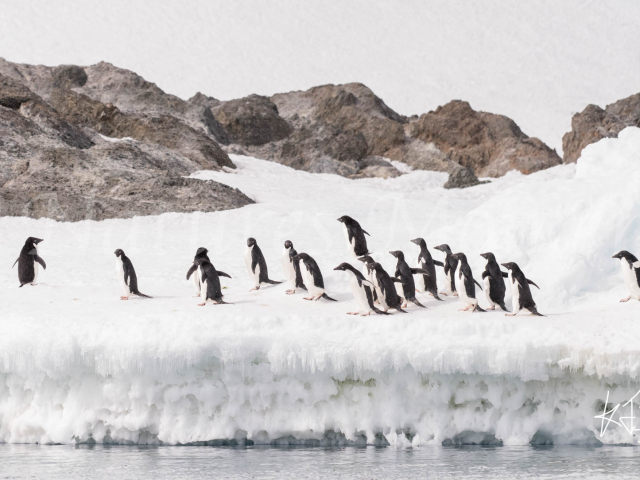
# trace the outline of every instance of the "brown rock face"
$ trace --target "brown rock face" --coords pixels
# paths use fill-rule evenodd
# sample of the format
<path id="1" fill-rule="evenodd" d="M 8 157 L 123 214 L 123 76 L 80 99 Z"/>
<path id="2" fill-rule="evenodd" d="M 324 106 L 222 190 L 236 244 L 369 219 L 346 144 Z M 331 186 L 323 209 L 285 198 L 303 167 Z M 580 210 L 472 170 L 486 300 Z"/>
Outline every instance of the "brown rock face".
<path id="1" fill-rule="evenodd" d="M 429 113 L 424 114 L 410 126 L 410 136 L 426 143 L 432 143 L 451 160 L 465 167 L 471 168 L 476 175 L 496 177 L 503 175 L 510 170 L 515 169 L 527 174 L 560 164 L 561 160 L 556 152 L 537 139 L 526 136 L 512 120 L 504 116 L 474 111 L 467 102 L 453 101 Z"/>
<path id="2" fill-rule="evenodd" d="M 563 136 L 564 163 L 577 162 L 582 151 L 586 146 L 603 138 L 616 137 L 620 131 L 629 126 L 640 127 L 640 93 L 618 101 L 603 109 L 595 105 L 589 105 L 581 112 L 572 117 L 572 130 Z"/>

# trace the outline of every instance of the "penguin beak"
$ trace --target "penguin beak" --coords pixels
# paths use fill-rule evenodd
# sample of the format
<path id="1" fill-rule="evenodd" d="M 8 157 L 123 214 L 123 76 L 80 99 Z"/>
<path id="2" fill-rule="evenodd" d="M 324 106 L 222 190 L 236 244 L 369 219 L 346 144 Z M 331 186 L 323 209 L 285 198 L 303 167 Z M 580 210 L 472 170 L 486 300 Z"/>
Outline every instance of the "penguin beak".
<path id="1" fill-rule="evenodd" d="M 419 244 L 419 240 L 418 239 L 414 239 L 412 240 L 411 241 L 411 242 L 418 245 Z"/>
<path id="2" fill-rule="evenodd" d="M 487 258 L 487 254 L 485 253 L 481 254 L 480 255 L 480 256 L 486 259 Z"/>
<path id="3" fill-rule="evenodd" d="M 508 264 L 506 263 L 501 263 L 501 265 L 508 269 L 509 269 Z"/>
<path id="4" fill-rule="evenodd" d="M 342 267 L 340 266 L 336 267 L 332 270 L 342 270 Z"/>
<path id="5" fill-rule="evenodd" d="M 619 253 L 615 255 L 611 258 L 617 259 L 620 259 L 621 257 Z"/>

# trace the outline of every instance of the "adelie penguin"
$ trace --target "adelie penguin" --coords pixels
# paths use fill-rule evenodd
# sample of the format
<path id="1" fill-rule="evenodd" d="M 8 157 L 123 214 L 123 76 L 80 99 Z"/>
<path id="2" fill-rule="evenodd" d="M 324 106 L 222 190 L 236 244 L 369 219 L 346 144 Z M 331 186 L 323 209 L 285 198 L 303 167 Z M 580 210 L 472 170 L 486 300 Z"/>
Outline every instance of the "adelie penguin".
<path id="1" fill-rule="evenodd" d="M 482 277 L 484 284 L 484 293 L 489 305 L 488 310 L 495 310 L 495 306 L 497 305 L 501 307 L 503 311 L 508 311 L 504 303 L 506 288 L 504 281 L 504 278 L 508 278 L 508 273 L 501 270 L 497 262 L 493 253 L 487 252 L 487 253 L 479 254 L 488 261 L 487 262 Z"/>
<path id="2" fill-rule="evenodd" d="M 482 288 L 478 282 L 473 278 L 473 275 L 465 254 L 461 253 L 458 253 L 451 256 L 459 262 L 455 275 L 456 287 L 460 300 L 464 303 L 465 307 L 460 311 L 466 311 L 470 309 L 473 312 L 486 312 L 478 305 L 478 301 L 475 297 L 475 284 L 482 290 Z"/>
<path id="3" fill-rule="evenodd" d="M 407 313 L 402 307 L 403 299 L 398 295 L 393 282 L 400 282 L 400 280 L 392 279 L 380 264 L 376 262 L 367 263 L 368 268 L 372 275 L 373 283 L 378 294 L 378 298 L 383 311 L 386 312 L 389 308 L 393 308 L 398 311 L 403 313 Z"/>
<path id="4" fill-rule="evenodd" d="M 623 278 L 628 289 L 629 296 L 619 301 L 621 302 L 626 302 L 633 298 L 640 301 L 640 261 L 632 254 L 627 251 L 621 251 L 612 257 L 620 260 Z"/>
<path id="5" fill-rule="evenodd" d="M 510 285 L 512 296 L 513 312 L 505 314 L 507 316 L 514 316 L 522 310 L 528 310 L 532 315 L 539 316 L 545 316 L 538 312 L 529 286 L 531 284 L 539 288 L 534 282 L 526 278 L 524 274 L 516 263 L 511 262 L 500 264 L 509 270 L 508 277 L 508 281 Z"/>
<path id="6" fill-rule="evenodd" d="M 351 278 L 350 287 L 356 301 L 357 311 L 353 312 L 348 312 L 349 315 L 356 315 L 367 316 L 374 312 L 380 314 L 388 314 L 375 307 L 374 303 L 373 292 L 375 288 L 373 284 L 369 280 L 365 279 L 364 275 L 350 264 L 345 262 L 333 269 L 335 270 L 349 272 L 351 273 Z"/>
<path id="7" fill-rule="evenodd" d="M 397 258 L 395 277 L 401 281 L 401 289 L 405 302 L 401 307 L 406 308 L 407 304 L 406 302 L 409 301 L 420 307 L 425 308 L 415 297 L 416 288 L 413 276 L 418 274 L 427 275 L 429 271 L 417 268 L 412 268 L 405 262 L 403 251 L 389 251 L 390 254 Z"/>
<path id="8" fill-rule="evenodd" d="M 368 265 L 376 262 L 371 256 L 366 255 L 356 259 L 364 263 L 362 270 L 363 276 L 368 280 L 373 283 L 373 271 L 369 269 Z M 373 296 L 374 302 L 379 303 L 376 288 L 373 291 Z"/>
<path id="9" fill-rule="evenodd" d="M 297 251 L 294 249 L 293 244 L 290 240 L 285 240 L 284 247 L 282 254 L 282 261 L 284 273 L 289 285 L 289 289 L 284 293 L 289 294 L 294 294 L 298 288 L 299 289 L 307 290 L 304 284 L 300 268 L 299 261 L 294 261 L 293 258 L 297 255 Z"/>
<path id="10" fill-rule="evenodd" d="M 138 289 L 137 277 L 132 262 L 125 254 L 123 250 L 118 249 L 114 252 L 117 258 L 116 261 L 116 273 L 122 289 L 122 293 L 121 300 L 128 300 L 130 295 L 134 294 L 141 297 L 150 298 L 152 297 L 141 293 Z"/>
<path id="11" fill-rule="evenodd" d="M 194 257 L 193 263 L 195 266 L 195 262 L 200 259 L 203 259 L 210 262 L 208 255 L 208 250 L 203 247 L 198 248 Z M 197 297 L 201 295 L 201 280 L 199 275 L 194 275 L 192 279 L 195 292 L 195 296 Z M 188 281 L 191 273 L 187 273 L 187 279 Z M 191 272 L 193 268 L 193 264 L 188 271 Z"/>
<path id="12" fill-rule="evenodd" d="M 436 271 L 435 266 L 439 266 L 444 267 L 444 263 L 433 259 L 427 247 L 425 240 L 421 238 L 417 238 L 410 241 L 419 246 L 420 250 L 417 261 L 419 268 L 427 271 L 429 275 L 419 274 L 416 278 L 416 288 L 419 293 L 429 292 L 436 300 L 444 301 L 438 296 Z"/>
<path id="13" fill-rule="evenodd" d="M 46 269 L 46 264 L 42 258 L 38 255 L 38 244 L 44 240 L 33 237 L 29 237 L 25 242 L 18 258 L 14 263 L 12 269 L 18 262 L 18 276 L 21 287 L 27 284 L 34 286 L 37 280 L 39 264 L 44 269 Z"/>
<path id="14" fill-rule="evenodd" d="M 219 278 L 221 276 L 232 278 L 226 273 L 221 271 L 217 271 L 208 259 L 197 258 L 194 263 L 187 273 L 187 281 L 192 274 L 200 278 L 201 285 L 201 302 L 197 305 L 203 306 L 210 301 L 215 304 L 228 304 L 223 299 L 222 289 Z"/>
<path id="15" fill-rule="evenodd" d="M 245 252 L 245 261 L 248 273 L 255 287 L 249 291 L 258 290 L 262 284 L 279 284 L 282 282 L 275 281 L 268 278 L 268 271 L 266 262 L 259 246 L 254 238 L 248 238 L 247 243 L 247 248 Z"/>
<path id="16" fill-rule="evenodd" d="M 351 217 L 345 215 L 337 219 L 339 222 L 343 223 L 343 228 L 348 244 L 349 250 L 354 257 L 358 257 L 369 254 L 365 234 L 369 236 L 369 233 L 362 229 L 359 223 Z"/>
<path id="17" fill-rule="evenodd" d="M 304 282 L 311 297 L 305 297 L 305 300 L 313 300 L 317 301 L 321 298 L 332 301 L 337 301 L 326 294 L 322 275 L 319 267 L 312 257 L 305 253 L 300 253 L 294 257 L 294 260 L 302 262 L 301 270 Z"/>
<path id="18" fill-rule="evenodd" d="M 446 278 L 446 283 L 445 288 L 446 292 L 440 292 L 445 295 L 450 294 L 454 296 L 458 296 L 455 279 L 455 274 L 458 264 L 458 260 L 454 258 L 452 251 L 447 244 L 444 244 L 433 248 L 441 251 L 445 254 L 444 267 L 444 271 Z"/>

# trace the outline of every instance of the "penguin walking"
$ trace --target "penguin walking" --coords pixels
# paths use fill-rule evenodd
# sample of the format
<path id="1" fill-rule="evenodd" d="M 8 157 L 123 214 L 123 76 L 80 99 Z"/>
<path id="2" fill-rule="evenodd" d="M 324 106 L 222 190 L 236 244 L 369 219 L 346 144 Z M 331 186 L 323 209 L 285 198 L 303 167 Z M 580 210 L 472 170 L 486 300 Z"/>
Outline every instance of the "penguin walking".
<path id="1" fill-rule="evenodd" d="M 245 261 L 248 273 L 255 286 L 249 291 L 258 290 L 262 284 L 280 284 L 281 282 L 272 280 L 268 278 L 267 264 L 259 246 L 254 238 L 248 238 L 247 243 L 247 248 L 245 252 Z"/>
<path id="2" fill-rule="evenodd" d="M 399 312 L 407 313 L 402 307 L 403 299 L 398 295 L 394 285 L 395 282 L 399 282 L 401 281 L 392 279 L 380 264 L 376 262 L 367 264 L 370 272 L 372 272 L 373 283 L 378 294 L 378 298 L 383 311 L 386 312 L 389 308 L 393 308 Z"/>
<path id="3" fill-rule="evenodd" d="M 513 312 L 504 314 L 507 316 L 515 316 L 523 309 L 528 311 L 535 316 L 545 316 L 538 312 L 529 286 L 531 284 L 539 288 L 534 282 L 526 278 L 524 274 L 516 263 L 511 262 L 500 264 L 509 270 L 508 275 L 512 296 Z"/>
<path id="4" fill-rule="evenodd" d="M 210 261 L 208 254 L 208 250 L 203 247 L 198 248 L 194 257 L 193 264 L 188 271 L 187 276 L 188 281 L 191 274 L 189 272 L 192 272 L 193 266 L 197 260 L 202 259 L 207 260 L 205 261 Z M 201 294 L 201 280 L 200 275 L 194 275 L 192 279 L 193 284 L 196 295 L 194 296 L 198 298 Z"/>
<path id="5" fill-rule="evenodd" d="M 130 295 L 134 294 L 140 297 L 153 298 L 138 291 L 137 277 L 132 263 L 128 257 L 127 257 L 122 249 L 118 249 L 114 252 L 117 258 L 116 263 L 116 273 L 120 283 L 123 293 L 120 299 L 123 300 L 128 300 Z"/>
<path id="6" fill-rule="evenodd" d="M 446 292 L 440 292 L 444 295 L 451 294 L 454 296 L 458 296 L 457 287 L 456 289 L 455 273 L 458 265 L 458 261 L 454 258 L 451 248 L 446 244 L 434 247 L 434 248 L 441 251 L 445 253 L 444 268 L 444 272 L 446 276 L 447 280 L 445 286 Z"/>
<path id="7" fill-rule="evenodd" d="M 294 261 L 293 258 L 297 255 L 297 251 L 294 249 L 293 244 L 290 240 L 285 240 L 282 256 L 282 263 L 285 276 L 289 284 L 289 289 L 284 293 L 289 294 L 294 294 L 297 288 L 307 290 L 303 280 L 299 265 L 299 261 Z"/>
<path id="8" fill-rule="evenodd" d="M 313 300 L 317 301 L 321 298 L 332 301 L 337 301 L 326 294 L 322 275 L 319 267 L 312 257 L 305 253 L 301 253 L 292 258 L 296 261 L 301 261 L 304 265 L 301 269 L 304 282 L 311 296 L 309 297 L 305 297 L 305 300 Z"/>
<path id="9" fill-rule="evenodd" d="M 28 237 L 21 251 L 19 256 L 12 266 L 13 269 L 18 262 L 18 276 L 20 284 L 20 288 L 27 284 L 35 285 L 37 280 L 39 265 L 44 269 L 46 269 L 46 263 L 38 254 L 38 244 L 44 240 L 33 237 Z"/>
<path id="10" fill-rule="evenodd" d="M 197 258 L 194 263 L 187 273 L 187 280 L 193 273 L 200 278 L 201 286 L 201 302 L 197 305 L 204 306 L 209 300 L 215 304 L 228 304 L 223 299 L 222 289 L 219 278 L 221 276 L 232 278 L 226 273 L 221 271 L 217 271 L 210 261 L 204 258 Z"/>
<path id="11" fill-rule="evenodd" d="M 459 262 L 456 275 L 455 276 L 457 291 L 465 306 L 465 307 L 459 311 L 466 311 L 471 308 L 471 312 L 486 312 L 478 305 L 478 301 L 475 296 L 475 284 L 482 290 L 481 286 L 474 278 L 466 257 L 465 253 L 458 253 L 451 256 Z"/>
<path id="12" fill-rule="evenodd" d="M 503 311 L 508 311 L 505 305 L 504 300 L 506 291 L 506 287 L 504 282 L 504 278 L 508 278 L 508 273 L 502 271 L 495 258 L 494 254 L 490 252 L 479 254 L 488 261 L 487 262 L 482 277 L 484 284 L 484 293 L 489 305 L 488 310 L 495 310 L 496 305 L 500 306 Z"/>
<path id="13" fill-rule="evenodd" d="M 640 301 L 640 263 L 636 257 L 627 251 L 621 251 L 612 257 L 614 258 L 620 259 L 623 277 L 624 280 L 629 292 L 629 296 L 619 301 L 622 302 L 626 302 L 633 298 Z"/>
<path id="14" fill-rule="evenodd" d="M 374 286 L 369 280 L 365 279 L 364 275 L 350 264 L 345 262 L 333 269 L 352 273 L 351 278 L 350 287 L 356 301 L 357 311 L 353 312 L 348 312 L 349 315 L 356 315 L 367 316 L 374 312 L 380 314 L 388 314 L 375 307 L 373 296 Z"/>
<path id="15" fill-rule="evenodd" d="M 343 227 L 347 241 L 349 246 L 349 250 L 355 258 L 369 254 L 366 239 L 364 235 L 369 235 L 369 233 L 362 229 L 359 223 L 351 217 L 345 215 L 337 219 L 339 222 L 343 223 Z"/>
<path id="16" fill-rule="evenodd" d="M 395 277 L 401 281 L 402 296 L 406 300 L 401 307 L 406 308 L 408 300 L 420 307 L 427 308 L 417 300 L 415 295 L 416 289 L 415 283 L 413 275 L 429 275 L 429 271 L 417 268 L 411 268 L 404 259 L 404 255 L 402 251 L 389 251 L 390 254 L 397 258 Z"/>
<path id="17" fill-rule="evenodd" d="M 439 266 L 444 267 L 444 263 L 433 259 L 427 247 L 425 240 L 421 238 L 417 238 L 410 241 L 419 246 L 420 250 L 417 261 L 418 267 L 428 272 L 428 275 L 420 274 L 416 276 L 416 288 L 419 293 L 429 292 L 436 300 L 445 301 L 438 296 L 436 271 L 435 266 Z"/>
<path id="18" fill-rule="evenodd" d="M 373 283 L 373 271 L 369 269 L 368 265 L 376 262 L 370 255 L 365 255 L 356 259 L 364 263 L 362 270 L 363 277 Z M 380 303 L 378 299 L 377 291 L 374 287 L 373 292 L 373 298 L 375 303 Z"/>

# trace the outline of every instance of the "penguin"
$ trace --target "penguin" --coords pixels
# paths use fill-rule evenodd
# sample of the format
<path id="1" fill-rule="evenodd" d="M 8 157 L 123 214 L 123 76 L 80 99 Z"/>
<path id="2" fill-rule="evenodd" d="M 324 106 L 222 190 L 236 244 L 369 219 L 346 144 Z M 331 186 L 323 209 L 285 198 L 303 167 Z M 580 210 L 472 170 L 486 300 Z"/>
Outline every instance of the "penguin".
<path id="1" fill-rule="evenodd" d="M 312 257 L 305 253 L 301 253 L 293 257 L 294 261 L 302 261 L 305 267 L 301 268 L 302 275 L 305 284 L 311 296 L 309 297 L 305 297 L 305 300 L 313 300 L 317 301 L 321 298 L 332 301 L 337 301 L 326 294 L 322 275 L 319 267 Z"/>
<path id="2" fill-rule="evenodd" d="M 351 278 L 350 287 L 356 301 L 357 308 L 357 312 L 348 312 L 349 315 L 356 315 L 367 316 L 374 312 L 378 314 L 388 314 L 387 312 L 383 312 L 375 307 L 373 296 L 374 286 L 369 280 L 365 279 L 364 275 L 350 264 L 345 262 L 334 268 L 334 270 L 351 272 Z"/>
<path id="3" fill-rule="evenodd" d="M 369 235 L 369 233 L 362 229 L 359 223 L 351 217 L 345 215 L 337 219 L 339 222 L 343 223 L 343 227 L 347 241 L 349 246 L 349 250 L 355 258 L 369 254 L 366 239 L 364 235 Z"/>
<path id="4" fill-rule="evenodd" d="M 116 263 L 116 273 L 122 288 L 123 294 L 120 298 L 120 300 L 128 300 L 131 293 L 141 297 L 152 298 L 150 296 L 143 294 L 138 290 L 137 277 L 132 263 L 122 249 L 118 249 L 114 252 L 117 258 Z"/>
<path id="5" fill-rule="evenodd" d="M 13 269 L 18 262 L 18 275 L 20 284 L 20 288 L 27 284 L 35 285 L 37 280 L 39 265 L 41 265 L 43 269 L 46 269 L 46 264 L 42 258 L 38 255 L 38 249 L 37 245 L 44 240 L 33 237 L 29 237 L 25 242 L 19 256 L 12 266 Z"/>
<path id="6" fill-rule="evenodd" d="M 623 276 L 624 280 L 629 292 L 629 297 L 620 300 L 620 302 L 626 302 L 633 298 L 640 301 L 640 263 L 636 257 L 627 251 L 621 251 L 612 257 L 614 258 L 620 259 Z"/>
<path id="7" fill-rule="evenodd" d="M 458 296 L 455 279 L 455 275 L 456 269 L 458 265 L 458 261 L 453 257 L 452 251 L 447 244 L 444 244 L 433 248 L 441 251 L 445 253 L 444 270 L 447 279 L 445 287 L 446 292 L 440 292 L 444 295 L 451 294 L 454 296 Z"/>
<path id="8" fill-rule="evenodd" d="M 505 305 L 504 300 L 506 291 L 506 287 L 503 278 L 508 278 L 508 273 L 501 270 L 497 262 L 493 253 L 489 252 L 479 255 L 487 260 L 487 262 L 482 277 L 484 284 L 484 293 L 489 305 L 488 310 L 495 310 L 495 306 L 497 305 L 501 307 L 503 311 L 508 311 Z"/>
<path id="9" fill-rule="evenodd" d="M 308 290 L 304 284 L 301 273 L 299 263 L 298 261 L 294 261 L 293 258 L 297 255 L 297 251 L 294 249 L 293 244 L 290 240 L 285 241 L 282 256 L 282 261 L 284 273 L 289 283 L 289 289 L 284 293 L 289 294 L 294 294 L 297 288 Z"/>
<path id="10" fill-rule="evenodd" d="M 356 259 L 364 263 L 362 270 L 363 276 L 373 284 L 373 273 L 369 270 L 368 265 L 376 262 L 371 256 L 366 255 Z M 377 293 L 377 291 L 374 287 L 373 292 L 373 296 L 374 302 L 379 303 Z"/>
<path id="11" fill-rule="evenodd" d="M 509 270 L 508 275 L 512 296 L 513 312 L 504 314 L 507 316 L 516 316 L 523 308 L 535 316 L 545 316 L 538 312 L 529 286 L 531 284 L 539 288 L 534 282 L 526 278 L 524 274 L 516 263 L 511 262 L 500 264 Z"/>
<path id="12" fill-rule="evenodd" d="M 221 271 L 217 271 L 210 261 L 204 258 L 197 258 L 194 263 L 187 273 L 187 280 L 195 272 L 195 276 L 200 277 L 201 287 L 201 302 L 197 305 L 204 306 L 209 300 L 216 304 L 228 304 L 223 299 L 222 289 L 219 278 L 221 276 L 232 278 L 226 273 Z"/>
<path id="13" fill-rule="evenodd" d="M 445 301 L 439 297 L 437 289 L 437 282 L 435 266 L 439 266 L 444 267 L 444 263 L 434 260 L 433 259 L 427 247 L 425 240 L 421 238 L 417 238 L 410 241 L 419 246 L 420 250 L 418 257 L 418 267 L 430 272 L 426 275 L 419 274 L 416 278 L 416 285 L 417 291 L 421 293 L 428 292 L 438 301 Z"/>
<path id="14" fill-rule="evenodd" d="M 208 250 L 203 247 L 198 248 L 194 257 L 193 264 L 199 259 L 203 259 L 210 262 L 208 255 Z M 196 294 L 195 297 L 199 297 L 201 294 L 201 282 L 200 275 L 194 275 L 192 280 L 194 288 Z M 192 272 L 193 265 L 191 266 L 187 275 L 187 280 L 189 280 L 191 270 Z"/>
<path id="15" fill-rule="evenodd" d="M 401 281 L 400 285 L 402 292 L 401 296 L 406 300 L 401 307 L 406 308 L 408 300 L 420 307 L 425 308 L 415 297 L 416 288 L 413 276 L 418 274 L 425 275 L 429 275 L 429 271 L 417 268 L 412 268 L 405 262 L 403 251 L 389 251 L 390 254 L 397 258 L 395 277 Z M 396 282 L 396 289 L 398 284 Z"/>
<path id="16" fill-rule="evenodd" d="M 471 312 L 486 312 L 478 305 L 478 301 L 475 297 L 475 283 L 482 290 L 481 286 L 474 278 L 466 257 L 465 253 L 458 253 L 451 256 L 459 262 L 459 264 L 455 276 L 457 291 L 465 306 L 465 307 L 459 311 L 466 311 L 471 308 Z"/>
<path id="17" fill-rule="evenodd" d="M 248 238 L 247 243 L 247 248 L 245 254 L 245 261 L 248 273 L 255 286 L 249 291 L 258 290 L 262 284 L 279 284 L 283 282 L 271 280 L 268 277 L 267 265 L 263 255 L 255 239 L 253 238 Z"/>
<path id="18" fill-rule="evenodd" d="M 373 283 L 378 293 L 378 297 L 382 310 L 386 312 L 389 308 L 393 308 L 399 312 L 407 313 L 402 307 L 403 299 L 398 295 L 393 283 L 401 281 L 394 279 L 392 279 L 380 264 L 376 262 L 367 264 L 370 272 L 372 271 Z"/>

